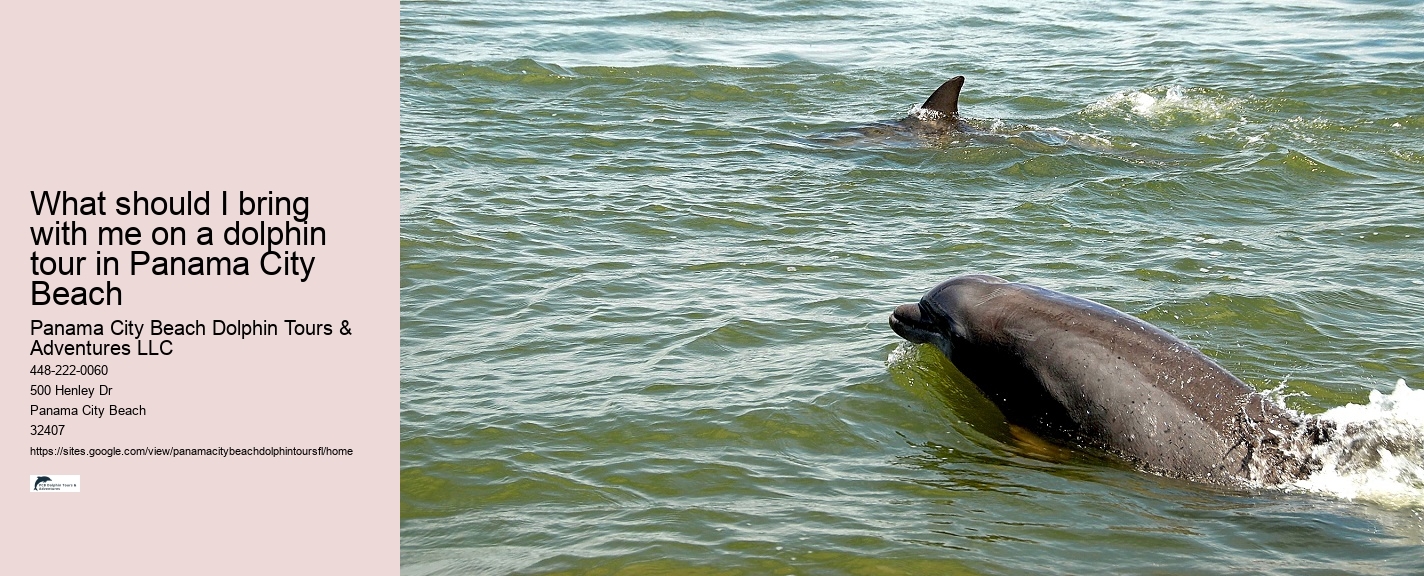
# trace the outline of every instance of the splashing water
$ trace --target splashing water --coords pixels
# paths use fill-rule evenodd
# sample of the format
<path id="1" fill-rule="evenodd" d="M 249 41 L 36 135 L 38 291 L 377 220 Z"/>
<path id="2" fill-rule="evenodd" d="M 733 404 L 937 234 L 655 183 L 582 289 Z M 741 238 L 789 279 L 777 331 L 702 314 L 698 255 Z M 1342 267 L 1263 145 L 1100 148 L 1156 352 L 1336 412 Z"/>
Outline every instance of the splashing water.
<path id="1" fill-rule="evenodd" d="M 1132 111 L 1141 116 L 1149 116 L 1154 115 L 1162 108 L 1179 105 L 1183 99 L 1184 93 L 1180 87 L 1174 86 L 1168 88 L 1166 93 L 1159 99 L 1142 92 L 1133 92 L 1126 95 L 1127 99 L 1132 105 Z"/>
<path id="2" fill-rule="evenodd" d="M 937 110 L 924 108 L 919 104 L 915 104 L 908 109 L 907 113 L 907 117 L 929 122 L 946 121 L 950 119 L 948 115 Z"/>
<path id="3" fill-rule="evenodd" d="M 1322 421 L 1335 423 L 1337 434 L 1333 439 L 1312 449 L 1312 454 L 1324 465 L 1320 471 L 1293 484 L 1296 488 L 1350 499 L 1367 500 L 1394 507 L 1424 507 L 1424 390 L 1412 390 L 1400 378 L 1391 394 L 1371 391 L 1367 405 L 1350 404 L 1329 410 L 1319 416 Z"/>
<path id="4" fill-rule="evenodd" d="M 1125 91 L 1116 93 L 1087 107 L 1086 112 L 1092 115 L 1118 115 L 1129 111 L 1131 116 L 1149 119 L 1171 119 L 1205 121 L 1217 120 L 1234 115 L 1233 111 L 1239 104 L 1236 100 L 1206 93 L 1199 90 L 1189 91 L 1179 86 L 1170 86 L 1139 91 Z"/>

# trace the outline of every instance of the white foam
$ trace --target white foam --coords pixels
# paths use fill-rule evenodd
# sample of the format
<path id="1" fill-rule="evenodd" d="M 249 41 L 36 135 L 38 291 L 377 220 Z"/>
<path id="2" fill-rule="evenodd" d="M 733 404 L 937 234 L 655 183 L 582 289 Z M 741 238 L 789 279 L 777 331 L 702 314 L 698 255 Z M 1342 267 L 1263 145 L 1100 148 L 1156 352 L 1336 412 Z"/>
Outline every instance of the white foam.
<path id="1" fill-rule="evenodd" d="M 907 112 L 907 116 L 915 118 L 924 121 L 934 122 L 949 119 L 948 115 L 936 110 L 924 108 L 919 104 L 914 104 Z"/>
<path id="2" fill-rule="evenodd" d="M 1143 92 L 1133 92 L 1125 93 L 1126 99 L 1132 103 L 1132 111 L 1139 116 L 1152 116 L 1172 108 L 1186 107 L 1184 101 L 1185 91 L 1179 86 L 1172 86 L 1167 88 L 1166 92 L 1159 98 Z"/>
<path id="3" fill-rule="evenodd" d="M 1090 113 L 1110 113 L 1114 111 L 1125 110 L 1136 116 L 1146 118 L 1154 118 L 1165 115 L 1185 115 L 1205 120 L 1224 118 L 1239 104 L 1237 100 L 1204 94 L 1191 94 L 1185 87 L 1173 86 L 1118 92 L 1089 106 L 1086 110 Z"/>
<path id="4" fill-rule="evenodd" d="M 1393 507 L 1424 507 L 1424 390 L 1411 390 L 1401 378 L 1391 393 L 1371 392 L 1368 405 L 1349 404 L 1329 410 L 1319 416 L 1322 421 L 1334 422 L 1337 432 L 1331 440 L 1313 448 L 1312 453 L 1324 465 L 1320 471 L 1294 484 L 1296 488 L 1353 500 L 1367 500 Z"/>

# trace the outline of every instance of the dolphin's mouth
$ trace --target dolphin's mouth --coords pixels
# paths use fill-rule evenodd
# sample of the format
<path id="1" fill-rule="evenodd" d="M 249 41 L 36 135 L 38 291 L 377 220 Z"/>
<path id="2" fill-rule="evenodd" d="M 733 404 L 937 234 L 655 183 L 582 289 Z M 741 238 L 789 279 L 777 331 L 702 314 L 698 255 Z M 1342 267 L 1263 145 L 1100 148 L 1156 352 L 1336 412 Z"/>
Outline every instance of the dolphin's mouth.
<path id="1" fill-rule="evenodd" d="M 920 303 L 899 305 L 890 315 L 889 322 L 891 329 L 905 339 L 914 343 L 925 343 L 930 341 L 931 335 L 936 333 L 933 323 L 923 312 Z"/>

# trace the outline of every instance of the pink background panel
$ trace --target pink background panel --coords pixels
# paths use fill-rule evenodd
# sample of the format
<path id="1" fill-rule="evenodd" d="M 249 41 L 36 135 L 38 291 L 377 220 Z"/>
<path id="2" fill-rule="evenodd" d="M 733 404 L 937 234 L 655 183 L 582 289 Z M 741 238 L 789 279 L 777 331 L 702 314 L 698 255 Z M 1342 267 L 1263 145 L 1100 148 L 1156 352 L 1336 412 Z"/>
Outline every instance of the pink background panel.
<path id="1" fill-rule="evenodd" d="M 291 574 L 393 574 L 399 572 L 399 172 L 398 4 L 394 2 L 82 2 L 5 4 L 0 10 L 0 165 L 0 235 L 4 257 L 0 286 L 0 413 L 0 483 L 8 525 L 3 563 L 6 573 Z M 247 338 L 205 336 L 174 338 L 171 357 L 31 357 L 31 320 L 109 324 L 113 320 L 193 322 L 265 320 L 279 325 L 286 319 L 352 325 L 353 336 Z M 310 197 L 310 225 L 327 228 L 327 246 L 294 249 L 316 261 L 310 281 L 264 275 L 256 268 L 262 247 L 194 246 L 196 228 L 286 219 L 215 215 L 221 191 Z M 155 254 L 248 256 L 253 276 L 129 276 L 127 248 L 95 246 L 97 226 L 184 226 L 190 235 L 187 247 L 139 246 Z M 123 288 L 123 306 L 30 306 L 30 252 L 93 257 L 96 249 L 121 258 L 123 274 L 113 277 L 48 278 L 53 285 L 101 285 L 108 279 Z M 55 217 L 33 215 L 30 190 L 66 190 L 81 197 L 106 192 L 109 217 L 69 217 L 89 229 L 89 246 L 35 248 L 28 227 L 53 224 Z M 354 457 L 31 457 L 30 446 L 84 447 L 333 447 L 354 449 Z M 152 197 L 212 190 L 213 216 L 119 217 L 113 199 L 135 192 Z M 144 405 L 147 416 L 127 418 L 31 418 L 30 405 Z M 111 398 L 31 397 L 29 384 L 113 386 Z M 82 493 L 30 494 L 27 485 L 30 474 L 79 474 Z M 32 364 L 107 364 L 108 377 L 31 377 Z M 65 423 L 63 437 L 30 437 L 32 423 Z M 135 342 L 111 334 L 93 342 Z M 84 337 L 54 337 L 57 342 L 84 342 Z"/>

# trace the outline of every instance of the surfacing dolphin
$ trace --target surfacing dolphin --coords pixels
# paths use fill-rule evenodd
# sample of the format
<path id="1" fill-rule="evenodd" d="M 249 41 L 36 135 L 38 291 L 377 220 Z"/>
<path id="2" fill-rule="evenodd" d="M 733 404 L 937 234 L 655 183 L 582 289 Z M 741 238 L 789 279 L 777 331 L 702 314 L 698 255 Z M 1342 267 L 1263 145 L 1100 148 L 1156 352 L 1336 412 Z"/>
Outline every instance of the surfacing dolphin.
<path id="1" fill-rule="evenodd" d="M 1031 154 L 1052 153 L 1065 150 L 1118 156 L 1132 162 L 1156 162 L 1152 155 L 1147 155 L 1135 144 L 1119 146 L 1111 139 L 1098 135 L 1081 133 L 1059 127 L 1007 124 L 998 120 L 989 121 L 960 116 L 959 97 L 965 82 L 965 76 L 956 76 L 944 82 L 921 104 L 912 108 L 904 118 L 890 122 L 881 122 L 853 128 L 854 136 L 848 138 L 838 137 L 830 140 L 839 144 L 888 143 L 910 143 L 917 146 L 928 144 L 938 146 L 972 142 L 982 145 L 1015 147 Z"/>
<path id="2" fill-rule="evenodd" d="M 1006 419 L 1046 437 L 1112 453 L 1155 473 L 1216 484 L 1270 486 L 1302 478 L 1321 468 L 1305 448 L 1328 439 L 1334 429 L 1312 418 L 1299 417 L 1262 396 L 1191 346 L 1152 325 L 1104 305 L 1032 285 L 1013 283 L 985 274 L 952 278 L 929 291 L 918 303 L 897 306 L 889 320 L 893 331 L 913 343 L 932 343 L 1002 411 Z"/>
<path id="3" fill-rule="evenodd" d="M 907 117 L 901 120 L 900 124 L 917 131 L 931 132 L 966 131 L 967 127 L 960 119 L 958 105 L 959 96 L 966 78 L 961 75 L 950 79 L 942 84 L 917 108 L 913 109 Z"/>
<path id="4" fill-rule="evenodd" d="M 957 76 L 942 83 L 922 104 L 911 109 L 907 116 L 892 122 L 881 122 L 856 128 L 855 132 L 861 137 L 870 137 L 877 141 L 889 138 L 915 136 L 917 141 L 921 139 L 939 139 L 951 134 L 975 132 L 970 125 L 962 120 L 959 114 L 958 103 L 960 93 L 965 81 L 965 76 Z"/>

